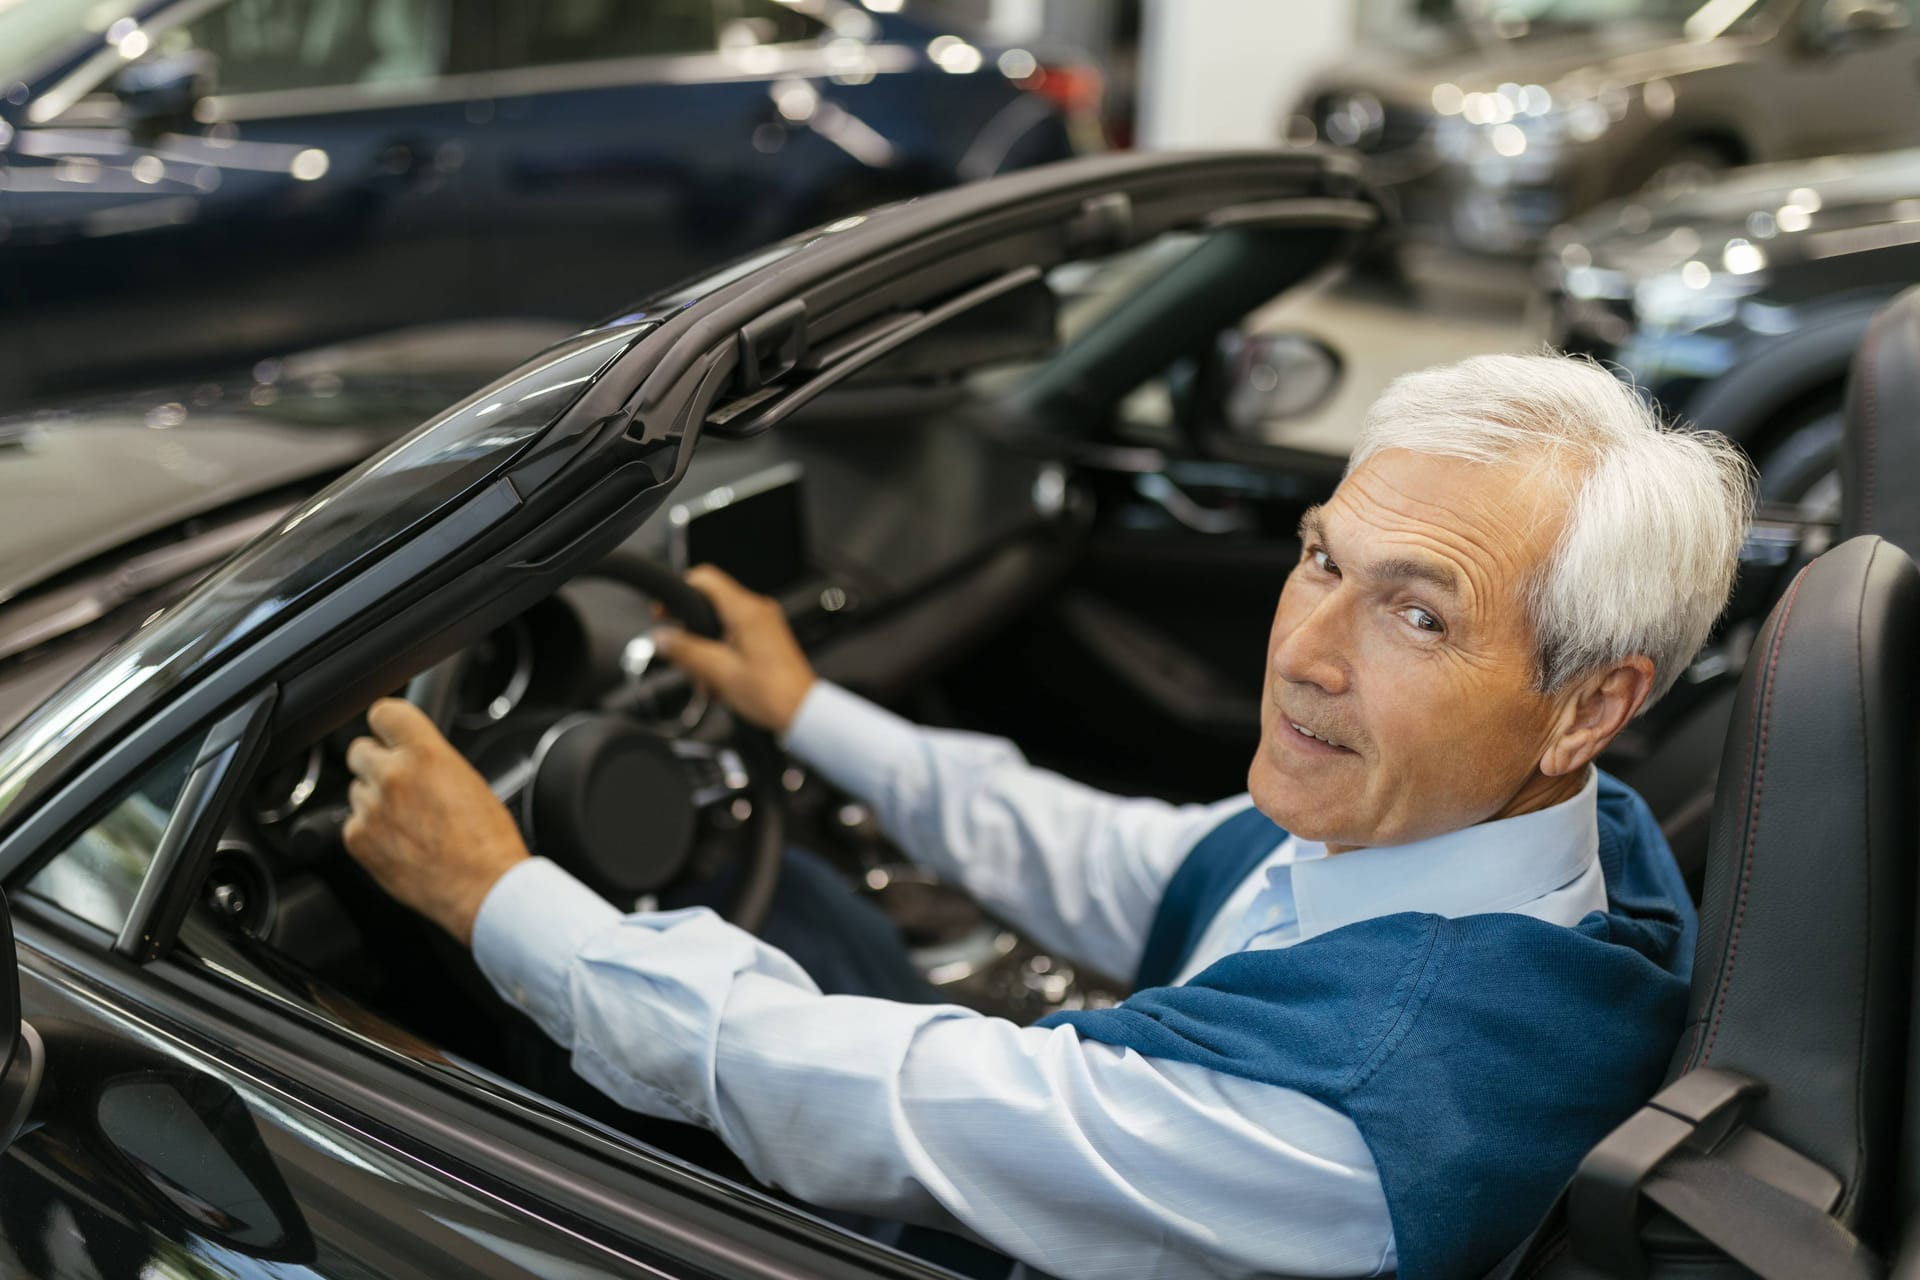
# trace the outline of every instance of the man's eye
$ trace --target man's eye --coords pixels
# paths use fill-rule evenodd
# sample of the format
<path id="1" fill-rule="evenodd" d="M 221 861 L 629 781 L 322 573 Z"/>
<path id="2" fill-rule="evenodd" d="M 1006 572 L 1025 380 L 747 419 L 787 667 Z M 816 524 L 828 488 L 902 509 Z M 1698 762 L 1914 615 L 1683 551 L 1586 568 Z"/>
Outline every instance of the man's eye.
<path id="1" fill-rule="evenodd" d="M 1309 552 L 1309 556 L 1316 568 L 1333 576 L 1339 576 L 1339 567 L 1324 550 L 1316 548 Z"/>
<path id="2" fill-rule="evenodd" d="M 1444 633 L 1444 625 L 1438 617 L 1422 607 L 1416 606 L 1408 606 L 1400 612 L 1417 629 L 1435 634 Z"/>

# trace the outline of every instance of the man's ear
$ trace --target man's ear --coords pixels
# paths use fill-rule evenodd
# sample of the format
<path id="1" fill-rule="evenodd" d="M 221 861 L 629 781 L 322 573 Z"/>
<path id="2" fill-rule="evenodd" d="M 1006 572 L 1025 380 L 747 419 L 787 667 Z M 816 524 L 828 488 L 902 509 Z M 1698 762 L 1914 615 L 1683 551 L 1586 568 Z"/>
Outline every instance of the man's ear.
<path id="1" fill-rule="evenodd" d="M 1578 681 L 1561 711 L 1559 722 L 1539 765 L 1546 776 L 1565 776 L 1591 763 L 1644 706 L 1653 686 L 1654 666 L 1650 658 L 1636 654 Z"/>

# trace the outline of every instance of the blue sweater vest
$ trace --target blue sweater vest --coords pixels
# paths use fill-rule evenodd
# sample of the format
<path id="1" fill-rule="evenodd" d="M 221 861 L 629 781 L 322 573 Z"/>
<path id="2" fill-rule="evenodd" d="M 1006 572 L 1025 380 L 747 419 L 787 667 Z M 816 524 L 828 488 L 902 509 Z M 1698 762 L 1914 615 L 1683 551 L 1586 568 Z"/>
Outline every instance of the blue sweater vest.
<path id="1" fill-rule="evenodd" d="M 1082 1037 L 1303 1092 L 1351 1118 L 1379 1168 L 1404 1280 L 1481 1275 L 1534 1228 L 1587 1151 L 1647 1100 L 1660 1084 L 1684 1018 L 1696 920 L 1671 852 L 1643 800 L 1603 773 L 1598 792 L 1599 852 L 1609 903 L 1570 928 L 1508 913 L 1450 919 L 1409 912 L 1365 920 L 1285 948 L 1224 956 L 1184 986 L 1169 986 L 1217 911 L 1286 834 L 1254 809 L 1230 818 L 1198 844 L 1172 879 L 1150 932 L 1133 997 L 1114 1009 L 1057 1014 L 1040 1025 L 1072 1024 Z"/>

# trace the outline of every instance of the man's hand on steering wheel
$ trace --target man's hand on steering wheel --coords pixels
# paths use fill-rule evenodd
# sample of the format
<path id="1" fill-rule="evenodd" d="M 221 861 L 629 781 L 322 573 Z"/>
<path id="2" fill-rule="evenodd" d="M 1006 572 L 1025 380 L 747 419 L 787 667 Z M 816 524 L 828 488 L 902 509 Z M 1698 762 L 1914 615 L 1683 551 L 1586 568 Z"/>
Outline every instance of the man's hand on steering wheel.
<path id="1" fill-rule="evenodd" d="M 785 734 L 816 678 L 777 601 L 752 592 L 716 566 L 700 565 L 687 572 L 686 581 L 710 600 L 721 622 L 724 634 L 718 639 L 706 639 L 674 626 L 655 633 L 659 653 L 689 674 L 706 692 L 722 701 L 744 720 L 775 734 Z"/>
<path id="2" fill-rule="evenodd" d="M 420 707 L 392 697 L 377 702 L 367 712 L 371 736 L 356 738 L 348 749 L 351 815 L 341 833 L 347 849 L 386 892 L 469 946 L 479 908 L 500 877 L 530 854 L 511 811 Z M 717 568 L 702 566 L 688 573 L 686 582 L 709 600 L 722 628 L 718 639 L 703 638 L 677 626 L 661 628 L 658 650 L 750 724 L 778 734 L 788 728 L 816 678 L 776 602 L 751 592 Z M 764 910 L 773 880 L 763 874 L 750 904 L 734 913 L 751 925 Z M 778 832 L 771 828 L 769 854 L 778 857 Z"/>
<path id="3" fill-rule="evenodd" d="M 387 697 L 371 705 L 367 718 L 373 736 L 354 739 L 345 757 L 354 779 L 350 787 L 351 815 L 341 832 L 348 851 L 392 897 L 441 926 L 463 945 L 470 945 L 473 925 L 483 900 L 502 875 L 529 855 L 511 814 L 472 765 L 449 743 L 424 712 L 406 701 Z"/>

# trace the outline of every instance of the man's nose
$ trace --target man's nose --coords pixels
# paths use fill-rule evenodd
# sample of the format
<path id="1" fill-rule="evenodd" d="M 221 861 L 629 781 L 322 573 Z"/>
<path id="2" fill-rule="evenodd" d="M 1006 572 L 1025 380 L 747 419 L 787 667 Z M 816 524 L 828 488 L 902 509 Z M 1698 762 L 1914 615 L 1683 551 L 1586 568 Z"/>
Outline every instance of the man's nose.
<path id="1" fill-rule="evenodd" d="M 1336 590 L 1320 597 L 1296 617 L 1283 619 L 1284 634 L 1279 635 L 1270 659 L 1275 676 L 1289 683 L 1314 685 L 1329 694 L 1345 693 L 1351 685 L 1351 668 L 1347 656 L 1351 638 L 1347 607 Z"/>

